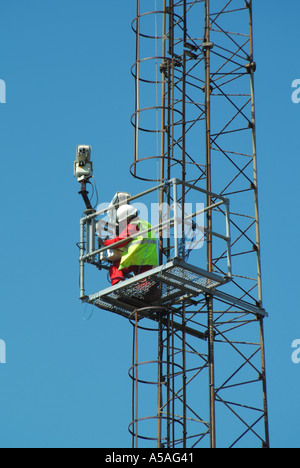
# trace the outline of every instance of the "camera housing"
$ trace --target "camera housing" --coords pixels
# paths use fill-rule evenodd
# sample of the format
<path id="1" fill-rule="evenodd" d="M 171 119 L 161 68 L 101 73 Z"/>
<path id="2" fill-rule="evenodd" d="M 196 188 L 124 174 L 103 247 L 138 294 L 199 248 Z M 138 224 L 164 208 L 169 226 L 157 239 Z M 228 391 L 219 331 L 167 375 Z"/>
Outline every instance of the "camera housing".
<path id="1" fill-rule="evenodd" d="M 74 166 L 74 176 L 77 177 L 78 182 L 85 180 L 87 180 L 91 178 L 93 174 L 93 165 L 91 161 L 91 146 L 87 145 L 78 145 L 77 147 L 76 160 Z"/>

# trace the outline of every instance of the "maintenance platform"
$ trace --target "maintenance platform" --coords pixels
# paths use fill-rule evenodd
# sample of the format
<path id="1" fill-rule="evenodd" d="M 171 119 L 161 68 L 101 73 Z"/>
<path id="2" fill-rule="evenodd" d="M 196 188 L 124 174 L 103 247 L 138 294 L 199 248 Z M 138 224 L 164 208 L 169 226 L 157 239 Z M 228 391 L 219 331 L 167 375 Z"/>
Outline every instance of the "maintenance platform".
<path id="1" fill-rule="evenodd" d="M 145 206 L 154 203 L 149 198 L 161 190 L 168 191 L 172 205 L 160 210 L 155 209 L 156 213 L 160 212 L 159 222 L 151 226 L 151 231 L 157 232 L 157 237 L 167 238 L 173 254 L 165 263 L 144 273 L 133 276 L 115 285 L 99 291 L 86 293 L 85 286 L 85 269 L 89 264 L 100 269 L 108 270 L 111 263 L 105 254 L 113 248 L 118 248 L 118 244 L 108 247 L 96 248 L 96 233 L 105 235 L 111 231 L 106 217 L 114 207 L 111 203 L 106 209 L 86 214 L 81 220 L 80 263 L 80 297 L 81 301 L 124 317 L 129 318 L 136 309 L 144 309 L 143 317 L 147 316 L 145 308 L 154 306 L 167 309 L 174 306 L 183 300 L 190 301 L 202 294 L 210 294 L 227 303 L 258 315 L 266 315 L 264 310 L 259 307 L 236 298 L 219 290 L 220 287 L 232 280 L 231 262 L 230 212 L 228 199 L 214 194 L 210 194 L 214 202 L 208 207 L 198 201 L 206 200 L 207 192 L 204 190 L 176 179 L 173 179 L 132 197 L 128 194 L 126 202 L 136 204 L 138 200 L 144 200 Z M 206 262 L 206 239 L 208 234 L 220 243 L 219 248 L 224 250 L 224 270 L 220 273 L 210 272 L 205 268 Z M 210 231 L 205 227 L 205 213 L 217 211 L 223 216 L 223 229 L 225 233 Z M 185 191 L 187 187 L 195 194 L 194 202 L 190 204 L 189 209 L 182 210 L 180 204 L 183 185 Z M 186 235 L 188 231 L 192 231 L 189 240 Z M 149 230 L 138 234 L 148 234 Z"/>

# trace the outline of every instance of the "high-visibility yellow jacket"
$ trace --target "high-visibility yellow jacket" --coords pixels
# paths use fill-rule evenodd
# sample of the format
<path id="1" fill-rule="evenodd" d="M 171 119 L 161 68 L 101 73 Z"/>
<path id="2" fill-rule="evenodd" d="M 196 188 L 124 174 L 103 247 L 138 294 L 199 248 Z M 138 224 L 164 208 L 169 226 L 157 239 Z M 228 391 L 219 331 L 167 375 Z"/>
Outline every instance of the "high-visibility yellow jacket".
<path id="1" fill-rule="evenodd" d="M 141 265 L 158 266 L 157 243 L 156 236 L 154 231 L 149 231 L 149 232 L 134 238 L 134 239 L 127 244 L 123 249 L 123 253 L 120 264 L 119 270 L 135 265 Z M 132 223 L 129 224 L 138 226 L 139 231 L 144 231 L 151 228 L 151 224 L 145 221 L 139 219 L 139 220 L 130 222 Z"/>

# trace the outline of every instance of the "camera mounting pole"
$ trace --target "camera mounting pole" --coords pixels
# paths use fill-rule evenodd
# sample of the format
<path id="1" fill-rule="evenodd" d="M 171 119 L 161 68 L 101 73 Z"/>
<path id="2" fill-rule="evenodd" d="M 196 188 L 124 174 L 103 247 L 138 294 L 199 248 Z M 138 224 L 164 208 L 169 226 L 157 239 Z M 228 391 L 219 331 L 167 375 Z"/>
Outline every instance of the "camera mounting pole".
<path id="1" fill-rule="evenodd" d="M 89 192 L 86 189 L 86 184 L 87 184 L 86 180 L 82 180 L 81 183 L 81 190 L 78 192 L 82 197 L 84 201 L 86 208 L 86 214 L 93 213 L 94 211 L 94 209 L 92 208 L 90 200 L 88 196 Z"/>

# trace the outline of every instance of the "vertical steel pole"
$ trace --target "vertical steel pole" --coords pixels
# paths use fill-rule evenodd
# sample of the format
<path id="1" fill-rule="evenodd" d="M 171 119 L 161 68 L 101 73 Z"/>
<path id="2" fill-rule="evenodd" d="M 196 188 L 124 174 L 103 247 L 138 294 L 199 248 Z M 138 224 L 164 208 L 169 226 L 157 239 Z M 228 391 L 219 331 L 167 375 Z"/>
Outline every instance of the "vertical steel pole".
<path id="1" fill-rule="evenodd" d="M 162 448 L 162 407 L 163 403 L 162 394 L 162 387 L 163 373 L 162 368 L 163 362 L 162 364 L 163 358 L 163 333 L 162 318 L 159 313 L 158 322 L 158 386 L 157 419 L 157 448 Z"/>
<path id="2" fill-rule="evenodd" d="M 182 380 L 183 392 L 182 402 L 183 406 L 183 443 L 182 447 L 186 449 L 187 435 L 187 402 L 186 387 L 187 383 L 186 370 L 186 328 L 185 330 L 186 324 L 186 308 L 185 301 L 183 301 L 182 306 L 182 372 L 183 376 Z"/>
<path id="3" fill-rule="evenodd" d="M 183 56 L 183 61 L 182 65 L 183 69 L 182 82 L 182 115 L 183 113 L 182 121 L 183 119 L 182 126 L 182 183 L 183 181 L 182 188 L 181 206 L 182 216 L 182 221 L 181 219 L 182 227 L 181 233 L 182 245 L 182 254 L 183 260 L 185 257 L 185 194 L 186 186 L 185 188 L 186 174 L 186 97 L 185 99 L 186 93 L 186 55 L 184 51 Z"/>
<path id="4" fill-rule="evenodd" d="M 92 256 L 92 254 L 95 250 L 95 246 L 96 238 L 95 236 L 96 226 L 95 218 L 93 217 L 93 218 L 88 220 L 87 225 L 87 230 L 88 244 L 87 242 L 88 247 L 87 252 L 90 256 L 90 261 L 94 261 L 95 260 L 95 256 Z"/>
<path id="5" fill-rule="evenodd" d="M 185 184 L 186 178 L 186 54 L 184 50 L 183 54 L 182 69 L 182 183 L 182 233 L 181 231 L 182 239 L 182 256 L 185 260 L 185 204 L 186 198 L 185 194 L 186 188 Z M 185 300 L 183 300 L 182 305 L 182 367 L 183 379 L 182 377 L 183 393 L 183 448 L 186 448 L 187 436 L 187 396 L 186 387 L 187 383 L 186 370 L 186 329 L 185 331 L 186 323 L 186 307 Z M 187 31 L 187 4 L 185 0 L 183 2 L 183 45 L 185 48 Z"/>
<path id="6" fill-rule="evenodd" d="M 135 422 L 135 396 L 136 398 L 135 391 L 135 355 L 136 351 L 135 347 L 136 343 L 136 330 L 134 325 L 133 328 L 133 334 L 132 355 L 132 370 L 133 374 L 132 379 L 132 428 L 133 426 L 132 435 L 132 448 L 135 448 L 135 431 L 136 427 Z"/>
<path id="7" fill-rule="evenodd" d="M 263 318 L 260 318 L 260 332 L 261 348 L 262 370 L 262 383 L 263 391 L 264 413 L 265 435 L 265 444 L 266 444 L 264 448 L 270 448 L 269 430 L 268 409 L 267 394 L 266 371 L 265 355 L 264 332 L 264 322 Z"/>
<path id="8" fill-rule="evenodd" d="M 177 179 L 173 179 L 173 190 L 174 208 L 173 213 L 174 211 L 174 252 L 175 258 L 178 258 L 179 254 L 179 250 L 178 239 L 179 238 L 178 233 L 178 196 L 177 183 Z"/>
<path id="9" fill-rule="evenodd" d="M 165 103 L 166 99 L 165 95 L 166 83 L 166 78 L 165 67 L 162 67 L 162 85 L 161 108 L 162 106 L 161 115 L 161 150 L 160 179 L 160 183 L 163 183 L 165 176 L 165 118 Z M 165 64 L 166 50 L 166 0 L 163 0 L 163 9 L 162 38 L 162 56 L 163 64 Z M 162 230 L 160 234 L 159 247 L 159 260 L 161 266 L 163 264 L 164 234 Z M 162 209 L 164 202 L 165 196 L 163 186 L 160 191 L 160 209 L 161 207 L 160 216 L 160 222 L 164 221 L 163 220 L 163 214 Z"/>
<path id="10" fill-rule="evenodd" d="M 139 90 L 140 84 L 140 0 L 137 0 L 137 25 L 136 30 L 137 28 L 136 35 L 136 68 L 135 73 L 136 71 L 135 94 L 135 158 L 134 156 L 135 163 L 139 160 L 139 121 L 140 99 L 140 88 Z M 134 169 L 134 175 L 136 175 L 136 163 Z"/>
<path id="11" fill-rule="evenodd" d="M 258 192 L 257 160 L 256 126 L 255 110 L 255 106 L 254 75 L 255 69 L 253 47 L 253 23 L 252 0 L 247 2 L 249 10 L 250 38 L 250 61 L 248 70 L 250 75 L 251 97 L 252 130 L 253 158 L 254 180 L 254 188 L 253 186 L 255 201 L 255 208 L 256 230 L 256 240 L 257 260 L 258 282 L 258 295 L 261 306 L 262 304 L 262 283 L 261 266 L 260 243 L 259 215 Z"/>
<path id="12" fill-rule="evenodd" d="M 167 370 L 166 381 L 166 393 L 167 413 L 167 448 L 171 447 L 170 446 L 170 347 L 171 349 L 170 343 L 170 339 L 171 319 L 171 315 L 172 313 L 169 309 L 168 313 L 167 322 L 167 348 L 166 352 L 167 356 L 166 355 L 167 363 L 167 367 L 166 372 Z"/>
<path id="13" fill-rule="evenodd" d="M 134 330 L 135 336 L 135 357 L 134 355 L 135 361 L 135 375 L 134 373 L 135 379 L 135 420 L 134 418 L 135 423 L 134 428 L 135 426 L 135 448 L 138 448 L 138 312 L 136 309 L 135 314 L 135 332 Z"/>
<path id="14" fill-rule="evenodd" d="M 210 66 L 210 48 L 208 45 L 210 42 L 210 23 L 209 10 L 210 0 L 205 0 L 205 106 L 206 118 L 205 116 L 206 124 L 206 188 L 209 193 L 207 195 L 207 206 L 212 206 L 212 198 L 210 193 L 212 190 L 211 158 L 211 89 Z M 207 263 L 208 271 L 212 272 L 213 267 L 212 262 L 212 235 L 209 233 L 207 237 Z M 209 209 L 207 212 L 207 227 L 209 231 L 212 231 L 212 214 Z"/>
<path id="15" fill-rule="evenodd" d="M 260 305 L 262 306 L 262 283 L 261 260 L 260 233 L 259 222 L 258 186 L 257 165 L 257 153 L 256 130 L 255 103 L 254 72 L 255 72 L 254 55 L 253 26 L 253 9 L 252 0 L 248 0 L 247 5 L 249 9 L 250 48 L 250 62 L 248 70 L 250 74 L 251 98 L 252 130 L 253 154 L 254 184 L 255 211 L 256 227 L 256 242 L 257 260 L 258 282 L 258 296 Z M 270 448 L 269 433 L 268 411 L 267 394 L 266 371 L 264 335 L 263 320 L 261 317 L 260 322 L 261 356 L 262 364 L 262 381 L 263 391 L 264 413 L 265 430 L 266 440 L 266 447 Z"/>
<path id="16" fill-rule="evenodd" d="M 157 419 L 157 448 L 162 448 L 162 408 L 163 404 L 162 391 L 163 369 L 162 370 L 163 362 L 162 364 L 163 356 L 163 327 L 161 314 L 159 314 L 158 321 L 158 386 Z M 165 68 L 162 66 L 162 75 L 161 118 L 161 152 L 160 183 L 163 183 L 165 176 L 165 163 L 164 159 L 165 149 L 165 99 L 166 77 Z M 166 46 L 166 0 L 163 0 L 162 36 L 162 56 L 163 63 L 165 66 Z M 164 262 L 163 254 L 164 244 L 164 235 L 163 230 L 160 232 L 159 253 L 159 262 L 162 266 Z M 163 207 L 165 196 L 163 186 L 160 191 L 160 224 L 163 220 Z M 159 86 L 157 82 L 155 86 Z"/>
<path id="17" fill-rule="evenodd" d="M 205 43 L 204 47 L 205 59 L 205 97 L 206 129 L 206 187 L 208 192 L 207 199 L 207 206 L 212 205 L 212 198 L 210 193 L 212 189 L 211 158 L 211 87 L 210 64 L 210 0 L 205 0 Z M 210 440 L 211 448 L 216 448 L 215 407 L 215 381 L 214 358 L 214 327 L 213 304 L 213 299 L 211 295 L 207 295 L 208 323 L 208 340 L 209 372 L 209 384 L 210 406 Z M 207 227 L 209 232 L 207 236 L 207 268 L 209 272 L 213 272 L 212 249 L 212 236 L 210 233 L 212 230 L 212 214 L 211 210 L 207 210 Z"/>
<path id="18" fill-rule="evenodd" d="M 84 219 L 81 219 L 80 224 L 80 297 L 83 297 L 85 294 L 84 274 L 84 260 L 82 260 L 82 256 L 83 257 L 85 252 L 84 237 L 84 227 L 85 223 Z"/>

